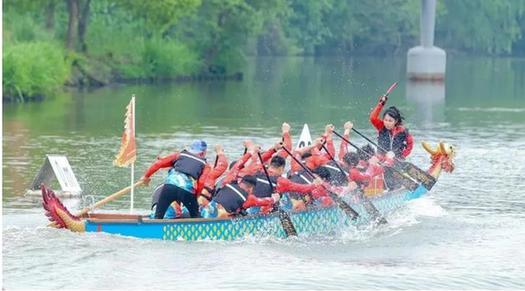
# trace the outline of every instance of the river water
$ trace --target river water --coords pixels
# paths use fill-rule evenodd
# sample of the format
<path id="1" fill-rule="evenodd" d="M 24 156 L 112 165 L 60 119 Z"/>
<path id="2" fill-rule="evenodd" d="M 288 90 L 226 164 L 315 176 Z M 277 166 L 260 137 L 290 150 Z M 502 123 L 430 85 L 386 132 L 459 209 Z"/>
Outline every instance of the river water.
<path id="1" fill-rule="evenodd" d="M 91 91 L 65 92 L 41 102 L 25 104 L 3 104 L 2 258 L 3 286 L 6 290 L 25 288 L 54 289 L 172 289 L 176 288 L 339 289 L 525 289 L 525 134 L 523 127 L 525 120 L 525 59 L 448 58 L 446 84 L 411 84 L 405 80 L 405 62 L 395 58 L 320 59 L 302 58 L 261 58 L 248 61 L 243 82 L 140 85 L 114 86 Z M 129 169 L 112 167 L 112 161 L 119 147 L 124 111 L 132 93 L 137 96 L 137 156 L 136 176 L 140 176 L 156 157 L 187 145 L 195 138 L 205 138 L 209 144 L 222 143 L 230 160 L 241 155 L 243 139 L 250 138 L 267 147 L 279 140 L 281 122 L 290 122 L 295 142 L 303 123 L 308 123 L 313 135 L 320 134 L 326 123 L 333 123 L 340 130 L 347 119 L 369 136 L 374 133 L 366 117 L 379 96 L 392 82 L 400 80 L 400 86 L 390 95 L 389 104 L 398 106 L 406 117 L 406 123 L 417 143 L 410 160 L 424 168 L 430 161 L 420 145 L 421 141 L 437 142 L 441 140 L 454 144 L 457 148 L 456 169 L 452 174 L 444 173 L 428 196 L 410 203 L 387 218 L 390 224 L 378 228 L 360 229 L 349 228 L 334 236 L 290 239 L 254 238 L 233 242 L 173 242 L 137 239 L 101 234 L 79 234 L 47 228 L 39 198 L 23 195 L 48 154 L 65 154 L 88 198 L 64 201 L 73 210 L 90 201 L 100 199 L 129 185 Z M 135 192 L 135 213 L 148 213 L 152 186 Z M 126 197 L 105 206 L 103 210 L 128 213 L 130 199 Z M 162 182 L 163 173 L 157 173 L 151 185 Z M 366 144 L 359 136 L 350 136 L 359 145 Z"/>

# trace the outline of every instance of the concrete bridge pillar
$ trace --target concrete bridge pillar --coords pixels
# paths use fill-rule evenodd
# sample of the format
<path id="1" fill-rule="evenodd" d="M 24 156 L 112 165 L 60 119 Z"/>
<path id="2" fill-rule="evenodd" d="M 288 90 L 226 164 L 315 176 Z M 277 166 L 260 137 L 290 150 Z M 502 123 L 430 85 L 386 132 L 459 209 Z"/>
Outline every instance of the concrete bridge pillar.
<path id="1" fill-rule="evenodd" d="M 446 54 L 444 50 L 435 46 L 434 45 L 435 12 L 436 10 L 436 0 L 421 0 L 420 32 L 421 38 L 421 45 L 412 48 L 408 51 L 407 58 L 407 74 L 409 79 L 414 81 L 421 80 L 425 80 L 440 81 L 444 80 L 446 65 Z"/>

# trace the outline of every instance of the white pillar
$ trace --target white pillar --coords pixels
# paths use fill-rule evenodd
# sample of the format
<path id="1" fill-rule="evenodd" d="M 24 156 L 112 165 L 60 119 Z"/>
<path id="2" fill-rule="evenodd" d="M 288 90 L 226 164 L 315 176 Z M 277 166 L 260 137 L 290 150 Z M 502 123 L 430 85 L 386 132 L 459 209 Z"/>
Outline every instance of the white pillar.
<path id="1" fill-rule="evenodd" d="M 407 75 L 410 80 L 433 80 L 440 81 L 444 80 L 446 67 L 446 52 L 440 48 L 434 46 L 435 11 L 436 9 L 436 0 L 421 0 L 420 31 L 420 35 L 421 45 L 410 49 L 407 55 Z"/>
<path id="2" fill-rule="evenodd" d="M 429 48 L 433 47 L 434 43 L 435 14 L 436 4 L 436 0 L 422 0 L 421 11 L 420 23 L 421 31 L 421 45 L 425 48 Z"/>

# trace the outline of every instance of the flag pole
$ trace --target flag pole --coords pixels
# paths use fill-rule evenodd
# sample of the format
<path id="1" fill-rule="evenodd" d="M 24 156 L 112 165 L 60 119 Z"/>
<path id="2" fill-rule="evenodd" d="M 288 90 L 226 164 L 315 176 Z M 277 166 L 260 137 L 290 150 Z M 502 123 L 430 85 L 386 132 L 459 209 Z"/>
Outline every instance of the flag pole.
<path id="1" fill-rule="evenodd" d="M 131 215 L 133 211 L 134 201 L 134 189 L 133 185 L 134 177 L 134 161 L 131 165 L 131 183 L 130 206 L 130 213 Z"/>
<path id="2" fill-rule="evenodd" d="M 113 163 L 115 166 L 122 167 L 127 167 L 131 164 L 131 186 L 127 189 L 130 189 L 131 194 L 130 199 L 130 213 L 134 212 L 133 211 L 134 203 L 134 164 L 136 160 L 135 128 L 135 96 L 133 93 L 130 103 L 126 106 L 126 110 L 124 122 L 124 131 L 122 135 L 121 141 L 121 145 L 118 154 L 117 154 Z"/>
<path id="3" fill-rule="evenodd" d="M 135 163 L 134 160 L 131 164 L 131 178 L 130 183 L 131 187 L 130 202 L 130 215 L 133 211 L 134 203 L 134 164 Z M 135 96 L 133 93 L 132 98 L 133 102 L 132 103 L 133 129 L 133 135 L 135 138 Z"/>

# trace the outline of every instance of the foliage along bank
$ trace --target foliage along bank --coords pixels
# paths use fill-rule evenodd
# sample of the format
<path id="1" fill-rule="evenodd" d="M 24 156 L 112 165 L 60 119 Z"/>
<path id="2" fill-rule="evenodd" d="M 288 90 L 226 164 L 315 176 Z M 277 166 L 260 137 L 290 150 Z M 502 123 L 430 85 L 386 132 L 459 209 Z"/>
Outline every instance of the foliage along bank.
<path id="1" fill-rule="evenodd" d="M 370 1 L 350 0 L 346 1 L 330 0 L 165 0 L 145 1 L 123 0 L 4 0 L 4 23 L 3 88 L 4 98 L 21 99 L 48 95 L 64 86 L 101 86 L 118 81 L 148 82 L 202 74 L 228 75 L 238 71 L 243 66 L 246 56 L 271 55 L 367 55 L 403 54 L 419 41 L 419 0 L 376 0 Z M 490 55 L 525 55 L 525 0 L 480 1 L 476 0 L 438 0 L 435 44 L 452 53 Z"/>

